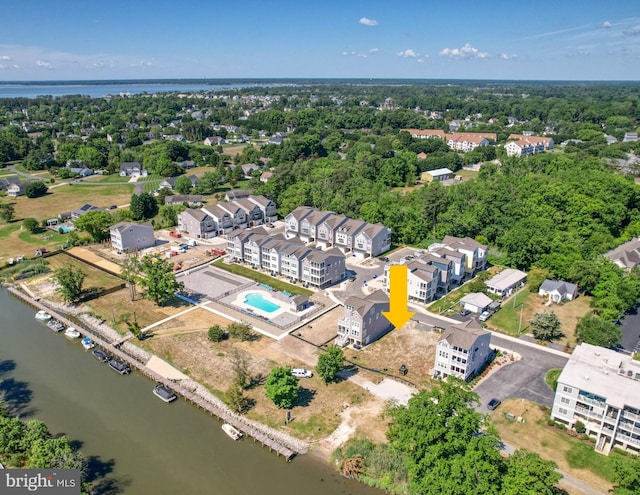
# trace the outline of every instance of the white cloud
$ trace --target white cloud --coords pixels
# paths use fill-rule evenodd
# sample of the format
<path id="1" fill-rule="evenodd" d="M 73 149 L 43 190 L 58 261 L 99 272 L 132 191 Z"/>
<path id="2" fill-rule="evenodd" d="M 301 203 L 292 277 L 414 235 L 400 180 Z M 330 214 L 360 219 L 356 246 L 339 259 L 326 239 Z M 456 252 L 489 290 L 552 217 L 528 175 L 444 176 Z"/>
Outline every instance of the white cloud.
<path id="1" fill-rule="evenodd" d="M 39 67 L 42 67 L 50 70 L 54 69 L 54 65 L 49 62 L 39 59 L 35 61 L 35 65 Z"/>
<path id="2" fill-rule="evenodd" d="M 378 52 L 380 50 L 377 48 L 371 48 L 369 51 L 370 54 L 374 54 Z"/>
<path id="3" fill-rule="evenodd" d="M 419 59 L 415 60 L 419 63 L 423 63 L 425 61 L 421 58 L 417 58 Z"/>
<path id="4" fill-rule="evenodd" d="M 441 51 L 439 55 L 448 57 L 452 59 L 485 59 L 489 57 L 489 53 L 479 51 L 478 49 L 473 47 L 468 43 L 459 49 L 457 48 L 446 48 Z"/>
<path id="5" fill-rule="evenodd" d="M 629 29 L 624 30 L 623 33 L 626 36 L 636 36 L 640 35 L 640 26 L 636 26 Z"/>
<path id="6" fill-rule="evenodd" d="M 1 55 L 3 56 L 0 56 L 0 60 L 9 61 L 14 60 L 9 56 L 5 55 Z"/>
<path id="7" fill-rule="evenodd" d="M 397 53 L 398 56 L 404 58 L 415 58 L 419 56 L 418 52 L 417 54 L 413 49 L 407 49 L 405 50 Z"/>
<path id="8" fill-rule="evenodd" d="M 609 21 L 604 21 L 601 26 L 603 28 L 607 29 L 612 27 L 612 23 Z"/>
<path id="9" fill-rule="evenodd" d="M 501 53 L 500 52 L 499 57 L 500 59 L 505 60 L 511 60 L 519 57 L 515 54 Z"/>
<path id="10" fill-rule="evenodd" d="M 365 18 L 367 17 L 361 17 L 359 21 L 360 24 L 368 26 L 376 26 L 378 25 L 378 21 L 371 19 Z"/>

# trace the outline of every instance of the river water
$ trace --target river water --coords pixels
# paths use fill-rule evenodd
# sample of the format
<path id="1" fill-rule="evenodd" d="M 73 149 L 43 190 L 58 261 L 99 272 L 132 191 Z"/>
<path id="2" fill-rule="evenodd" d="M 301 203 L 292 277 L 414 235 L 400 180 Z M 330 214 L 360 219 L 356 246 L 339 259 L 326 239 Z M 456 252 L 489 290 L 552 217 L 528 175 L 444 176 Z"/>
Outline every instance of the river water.
<path id="1" fill-rule="evenodd" d="M 43 420 L 53 434 L 62 433 L 80 444 L 84 455 L 91 458 L 93 469 L 102 473 L 103 493 L 196 495 L 201 494 L 230 495 L 234 494 L 287 495 L 301 493 L 305 495 L 381 495 L 379 491 L 341 477 L 329 466 L 308 455 L 298 457 L 289 463 L 250 440 L 234 442 L 222 432 L 219 421 L 181 400 L 170 404 L 163 403 L 152 394 L 153 383 L 139 374 L 120 376 L 83 349 L 78 341 L 69 341 L 61 334 L 56 334 L 34 319 L 34 311 L 0 288 L 0 386 L 5 393 L 6 401 L 25 418 L 34 417 Z"/>

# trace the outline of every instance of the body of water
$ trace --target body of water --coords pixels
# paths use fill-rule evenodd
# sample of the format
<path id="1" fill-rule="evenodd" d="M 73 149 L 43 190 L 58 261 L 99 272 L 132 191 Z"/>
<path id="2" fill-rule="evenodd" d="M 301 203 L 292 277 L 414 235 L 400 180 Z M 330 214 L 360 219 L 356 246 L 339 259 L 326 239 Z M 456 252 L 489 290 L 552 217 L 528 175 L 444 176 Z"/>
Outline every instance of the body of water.
<path id="1" fill-rule="evenodd" d="M 162 83 L 146 82 L 132 83 L 122 82 L 112 83 L 108 82 L 91 84 L 76 82 L 78 83 L 52 84 L 0 83 L 0 98 L 35 98 L 39 96 L 52 96 L 56 97 L 68 95 L 82 95 L 97 98 L 107 96 L 132 95 L 144 93 L 152 94 L 163 92 L 194 92 L 208 90 L 241 88 L 247 86 L 242 84 L 220 85 L 189 83 Z"/>
<path id="2" fill-rule="evenodd" d="M 70 341 L 61 334 L 54 333 L 34 318 L 34 310 L 10 296 L 4 289 L 0 289 L 0 388 L 8 405 L 23 418 L 43 419 L 53 434 L 63 433 L 81 445 L 81 452 L 90 458 L 94 470 L 102 473 L 103 494 L 233 494 L 283 495 L 301 492 L 307 495 L 330 495 L 337 494 L 373 495 L 381 492 L 341 477 L 330 466 L 309 455 L 297 457 L 291 464 L 248 439 L 236 443 L 224 434 L 219 421 L 180 399 L 172 404 L 165 404 L 152 394 L 153 383 L 136 373 L 126 376 L 119 375 L 83 349 L 79 341 Z"/>

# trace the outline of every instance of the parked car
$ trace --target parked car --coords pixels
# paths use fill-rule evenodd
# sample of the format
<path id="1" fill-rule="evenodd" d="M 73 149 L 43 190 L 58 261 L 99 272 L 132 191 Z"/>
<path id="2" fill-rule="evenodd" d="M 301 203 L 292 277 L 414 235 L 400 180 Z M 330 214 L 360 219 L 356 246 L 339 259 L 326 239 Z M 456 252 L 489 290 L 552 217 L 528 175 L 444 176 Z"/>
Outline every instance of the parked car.
<path id="1" fill-rule="evenodd" d="M 489 310 L 485 311 L 480 315 L 478 319 L 480 322 L 484 322 L 488 320 L 494 313 L 494 311 L 490 311 Z"/>
<path id="2" fill-rule="evenodd" d="M 314 375 L 313 374 L 312 372 L 306 369 L 300 368 L 293 368 L 291 372 L 291 373 L 294 377 L 301 378 L 310 378 Z"/>
<path id="3" fill-rule="evenodd" d="M 116 209 L 119 207 L 116 205 L 111 205 L 107 208 L 110 209 Z"/>
<path id="4" fill-rule="evenodd" d="M 489 410 L 495 410 L 501 403 L 501 401 L 500 400 L 496 398 L 492 398 L 489 402 L 487 406 Z"/>
<path id="5" fill-rule="evenodd" d="M 471 312 L 471 311 L 465 308 L 464 308 L 460 310 L 460 315 L 462 316 L 466 316 L 472 313 Z"/>

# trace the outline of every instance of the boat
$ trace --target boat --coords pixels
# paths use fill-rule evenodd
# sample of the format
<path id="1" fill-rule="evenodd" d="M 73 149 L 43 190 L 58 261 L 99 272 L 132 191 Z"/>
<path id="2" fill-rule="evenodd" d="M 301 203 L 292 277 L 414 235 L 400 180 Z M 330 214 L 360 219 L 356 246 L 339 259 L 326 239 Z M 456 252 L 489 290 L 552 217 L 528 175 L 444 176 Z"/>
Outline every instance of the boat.
<path id="1" fill-rule="evenodd" d="M 56 332 L 60 332 L 64 330 L 65 326 L 60 322 L 56 320 L 52 319 L 51 319 L 47 321 L 47 327 Z"/>
<path id="2" fill-rule="evenodd" d="M 76 328 L 72 327 L 68 327 L 65 331 L 64 333 L 65 337 L 69 338 L 70 339 L 76 339 L 80 337 L 81 335 L 79 331 Z"/>
<path id="3" fill-rule="evenodd" d="M 36 313 L 35 318 L 41 321 L 47 321 L 51 319 L 52 318 L 50 314 L 43 310 L 41 310 Z"/>
<path id="4" fill-rule="evenodd" d="M 169 403 L 177 399 L 177 395 L 172 391 L 168 388 L 162 384 L 157 384 L 153 390 L 153 394 L 165 402 Z"/>
<path id="5" fill-rule="evenodd" d="M 83 347 L 87 350 L 90 350 L 94 348 L 95 347 L 95 343 L 88 337 L 84 337 L 81 342 Z"/>
<path id="6" fill-rule="evenodd" d="M 129 374 L 131 370 L 128 364 L 125 362 L 115 358 L 114 358 L 109 361 L 109 367 L 113 369 L 119 373 L 123 375 Z"/>
<path id="7" fill-rule="evenodd" d="M 231 438 L 234 440 L 238 440 L 242 438 L 243 434 L 237 429 L 231 425 L 226 423 L 221 427 L 226 434 Z"/>
<path id="8" fill-rule="evenodd" d="M 92 355 L 98 359 L 99 361 L 104 362 L 110 361 L 111 357 L 107 352 L 102 349 L 96 349 L 92 351 Z"/>

